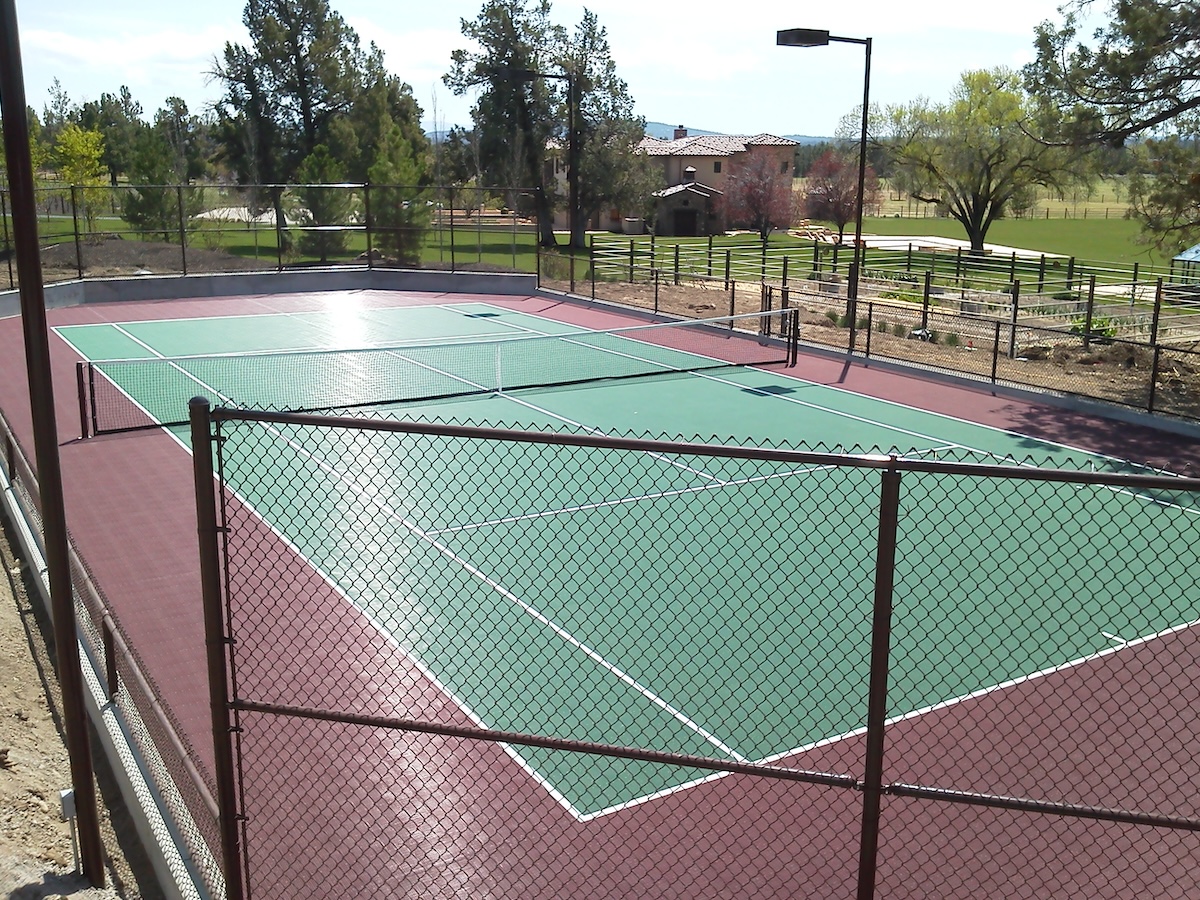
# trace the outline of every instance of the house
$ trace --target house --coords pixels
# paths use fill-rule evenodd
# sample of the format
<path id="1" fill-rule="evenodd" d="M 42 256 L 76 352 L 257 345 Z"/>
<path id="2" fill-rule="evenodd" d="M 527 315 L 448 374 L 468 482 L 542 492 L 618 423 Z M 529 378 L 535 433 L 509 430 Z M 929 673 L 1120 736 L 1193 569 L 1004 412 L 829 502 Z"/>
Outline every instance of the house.
<path id="1" fill-rule="evenodd" d="M 672 140 L 644 137 L 637 149 L 661 165 L 664 187 L 656 193 L 655 229 L 657 234 L 667 236 L 699 236 L 724 233 L 725 223 L 719 203 L 729 172 L 751 159 L 765 154 L 774 159 L 772 167 L 782 175 L 792 175 L 796 141 L 764 133 L 752 136 L 718 135 L 689 136 L 685 127 L 678 126 Z M 553 140 L 548 146 L 544 178 L 562 198 L 567 194 L 567 168 L 565 148 Z M 640 220 L 627 220 L 618 209 L 612 209 L 593 215 L 584 227 L 615 231 L 629 230 L 631 221 L 641 228 Z M 569 226 L 565 207 L 554 213 L 554 228 L 564 230 Z"/>
<path id="2" fill-rule="evenodd" d="M 725 226 L 719 201 L 730 172 L 751 159 L 765 154 L 772 157 L 781 175 L 791 175 L 796 141 L 764 133 L 752 136 L 730 135 L 705 135 L 689 136 L 686 128 L 680 126 L 675 129 L 672 141 L 645 137 L 638 148 L 661 165 L 665 187 L 657 192 L 656 227 L 657 234 L 669 236 L 694 236 L 724 232 Z"/>

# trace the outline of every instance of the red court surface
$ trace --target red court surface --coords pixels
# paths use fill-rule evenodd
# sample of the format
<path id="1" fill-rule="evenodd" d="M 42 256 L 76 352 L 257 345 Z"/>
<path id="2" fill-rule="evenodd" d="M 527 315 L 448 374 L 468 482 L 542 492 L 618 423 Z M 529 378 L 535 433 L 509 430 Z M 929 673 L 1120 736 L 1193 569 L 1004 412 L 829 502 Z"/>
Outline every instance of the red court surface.
<path id="1" fill-rule="evenodd" d="M 857 875 L 860 793 L 732 775 L 589 821 L 576 821 L 495 744 L 254 716 L 245 720 L 247 753 L 269 747 L 270 759 L 249 760 L 248 770 L 271 775 L 247 783 L 246 810 L 255 824 L 249 851 L 252 897 L 609 898 L 853 897 Z M 191 458 L 168 434 L 151 432 L 80 439 L 73 352 L 51 337 L 68 527 L 124 631 L 200 759 L 211 769 L 212 755 Z M 887 747 L 888 780 L 935 784 L 940 770 L 953 766 L 957 784 L 997 794 L 1009 790 L 1073 798 L 1090 783 L 1120 782 L 1123 806 L 1138 792 L 1128 781 L 1140 760 L 1119 760 L 1128 734 L 1116 728 L 1097 734 L 1086 755 L 1047 736 L 1091 733 L 1093 724 L 1133 701 L 1145 704 L 1139 727 L 1163 733 L 1161 753 L 1174 761 L 1179 790 L 1191 794 L 1200 768 L 1184 750 L 1200 740 L 1200 724 L 1181 732 L 1179 713 L 1200 701 L 1200 645 L 1195 628 L 1008 688 L 1003 696 L 963 702 L 890 726 Z M 1196 834 L 886 797 L 884 804 L 878 897 L 1186 897 L 1193 888 L 1200 857 Z M 935 379 L 802 352 L 795 377 L 1183 473 L 1200 472 L 1200 440 Z M 386 715 L 419 713 L 446 722 L 471 723 L 388 642 L 353 637 L 330 649 L 321 675 L 333 699 L 373 696 L 379 707 L 357 711 Z M 91 305 L 50 311 L 51 325 L 317 310 L 339 301 L 337 292 Z M 363 305 L 395 306 L 478 300 L 592 328 L 620 327 L 632 319 L 610 308 L 549 297 L 505 297 L 356 291 Z M 0 404 L 30 458 L 33 454 L 20 322 L 0 320 Z M 850 774 L 862 771 L 863 741 L 855 737 L 780 761 L 784 766 Z M 302 562 L 277 556 L 301 619 L 305 605 L 342 606 L 347 620 L 358 614 L 319 577 L 296 577 Z M 1150 793 L 1137 799 L 1141 807 L 1197 816 L 1194 799 Z M 364 683 L 364 655 L 386 659 L 395 684 Z M 319 753 L 329 757 L 325 780 L 289 777 Z M 312 670 L 281 672 L 281 695 L 291 679 L 316 676 Z M 1101 789 L 1085 802 L 1115 805 Z M 1064 695 L 1086 698 L 1076 705 L 1059 702 Z M 391 864 L 363 867 L 365 856 Z M 1097 759 L 1111 768 L 1097 777 Z"/>

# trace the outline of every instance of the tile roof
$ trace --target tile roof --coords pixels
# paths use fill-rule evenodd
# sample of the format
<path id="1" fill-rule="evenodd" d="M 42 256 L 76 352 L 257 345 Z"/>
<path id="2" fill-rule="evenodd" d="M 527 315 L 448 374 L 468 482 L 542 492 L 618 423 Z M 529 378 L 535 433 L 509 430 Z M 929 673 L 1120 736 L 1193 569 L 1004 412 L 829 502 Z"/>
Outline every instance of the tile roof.
<path id="1" fill-rule="evenodd" d="M 724 157 L 746 151 L 749 146 L 796 146 L 797 142 L 773 135 L 764 133 L 753 136 L 737 135 L 696 135 L 673 140 L 668 140 L 646 137 L 640 142 L 639 148 L 649 156 L 717 156 Z"/>

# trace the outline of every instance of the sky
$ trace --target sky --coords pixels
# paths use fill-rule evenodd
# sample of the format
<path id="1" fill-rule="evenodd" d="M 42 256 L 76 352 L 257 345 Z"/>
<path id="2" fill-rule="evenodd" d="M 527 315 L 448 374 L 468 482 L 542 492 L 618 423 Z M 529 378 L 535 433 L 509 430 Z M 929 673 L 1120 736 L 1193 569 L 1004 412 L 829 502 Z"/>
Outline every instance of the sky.
<path id="1" fill-rule="evenodd" d="M 690 0 L 591 0 L 587 3 L 552 0 L 552 20 L 572 30 L 587 5 L 605 27 L 619 75 L 627 81 L 637 113 L 648 120 L 731 134 L 802 134 L 829 137 L 862 100 L 865 48 L 854 43 L 807 49 L 776 47 L 776 30 L 797 27 L 825 29 L 838 36 L 872 39 L 871 103 L 904 103 L 922 96 L 936 102 L 946 100 L 963 71 L 998 66 L 1018 67 L 1031 60 L 1035 26 L 1045 20 L 1058 21 L 1059 0 L 1007 0 L 1000 4 L 939 0 L 845 0 L 841 3 L 802 4 L 777 0 Z M 207 0 L 185 3 L 162 0 L 16 0 L 27 101 L 40 115 L 55 77 L 76 104 L 128 86 L 149 120 L 169 96 L 181 96 L 195 114 L 219 97 L 219 86 L 207 75 L 225 43 L 248 40 L 241 20 L 246 0 Z M 427 131 L 469 124 L 470 97 L 455 97 L 442 83 L 453 49 L 470 47 L 461 31 L 461 19 L 475 19 L 483 0 L 331 0 L 331 5 L 366 43 L 374 42 L 384 51 L 387 68 L 412 86 Z"/>

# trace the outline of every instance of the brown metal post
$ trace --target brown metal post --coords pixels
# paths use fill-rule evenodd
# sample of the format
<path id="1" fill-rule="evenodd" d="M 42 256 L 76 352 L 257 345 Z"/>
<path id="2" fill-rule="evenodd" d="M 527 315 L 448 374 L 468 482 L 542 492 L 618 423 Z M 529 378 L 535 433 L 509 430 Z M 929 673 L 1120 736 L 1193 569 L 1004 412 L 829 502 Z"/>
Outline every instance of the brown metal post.
<path id="1" fill-rule="evenodd" d="M 1096 284 L 1096 277 L 1094 274 L 1090 276 L 1088 292 L 1085 309 L 1085 317 L 1083 341 L 1083 346 L 1085 350 L 1090 349 L 1091 340 L 1094 317 L 1095 288 Z"/>
<path id="2" fill-rule="evenodd" d="M 78 278 L 82 280 L 84 276 L 84 270 L 82 258 L 81 243 L 81 239 L 78 217 L 77 189 L 75 185 L 70 185 L 70 193 L 72 209 L 73 231 L 76 255 L 77 269 Z"/>
<path id="3" fill-rule="evenodd" d="M 364 196 L 364 225 L 366 244 L 366 248 L 367 268 L 373 268 L 373 225 L 372 212 L 370 198 L 370 192 L 371 186 L 369 182 L 363 184 Z"/>
<path id="4" fill-rule="evenodd" d="M 1010 329 L 1010 337 L 1009 358 L 1016 358 L 1017 338 L 1017 332 L 1019 312 L 1020 284 L 1019 280 L 1012 283 L 1012 311 Z"/>
<path id="5" fill-rule="evenodd" d="M 8 221 L 8 210 L 7 191 L 0 191 L 0 219 L 3 223 L 3 235 L 5 255 L 7 260 L 9 287 L 11 290 L 15 285 L 12 257 L 10 250 L 10 239 Z"/>
<path id="6" fill-rule="evenodd" d="M 888 680 L 893 599 L 894 571 L 899 510 L 900 472 L 894 466 L 882 472 L 877 549 L 867 727 L 863 787 L 863 807 L 857 899 L 872 900 L 875 887 L 883 777 Z"/>
<path id="7" fill-rule="evenodd" d="M 187 273 L 186 234 L 185 210 L 182 185 L 176 185 L 178 221 L 181 250 L 182 273 L 185 277 Z"/>
<path id="8" fill-rule="evenodd" d="M 928 321 L 930 305 L 932 281 L 932 272 L 926 271 L 924 275 L 924 281 L 922 305 L 921 329 L 925 331 L 928 327 Z"/>
<path id="9" fill-rule="evenodd" d="M 1157 279 L 1154 306 L 1153 309 L 1150 336 L 1150 344 L 1154 346 L 1158 345 L 1158 335 L 1162 303 L 1163 295 L 1163 280 L 1161 276 Z"/>
<path id="10" fill-rule="evenodd" d="M 213 447 L 209 403 L 204 397 L 196 397 L 189 404 L 201 577 L 210 699 L 210 712 L 215 754 L 215 770 L 227 900 L 240 900 L 244 896 L 232 741 L 233 729 L 230 712 L 229 683 L 227 672 L 226 642 L 216 507 L 214 471 L 212 460 Z"/>
<path id="11" fill-rule="evenodd" d="M 105 884 L 104 866 L 74 605 L 47 322 L 34 199 L 33 174 L 16 12 L 14 0 L 0 0 L 0 103 L 13 217 L 16 255 L 44 543 L 63 712 L 63 722 L 75 799 L 83 873 L 97 888 Z"/>

